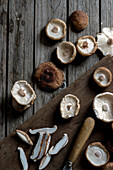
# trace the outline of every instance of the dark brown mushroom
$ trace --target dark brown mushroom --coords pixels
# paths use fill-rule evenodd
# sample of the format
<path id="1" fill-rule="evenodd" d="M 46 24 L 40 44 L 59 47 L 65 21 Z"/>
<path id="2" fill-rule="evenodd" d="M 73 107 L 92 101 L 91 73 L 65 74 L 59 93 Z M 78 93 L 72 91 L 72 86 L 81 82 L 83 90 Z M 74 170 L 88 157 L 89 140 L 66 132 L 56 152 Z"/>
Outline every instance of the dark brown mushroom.
<path id="1" fill-rule="evenodd" d="M 40 64 L 35 73 L 35 78 L 38 80 L 39 86 L 45 89 L 52 89 L 52 90 L 56 89 L 61 86 L 64 80 L 64 75 L 63 71 L 59 69 L 51 62 L 47 62 Z"/>
<path id="2" fill-rule="evenodd" d="M 70 20 L 72 23 L 72 24 L 76 30 L 80 30 L 78 31 L 85 29 L 87 27 L 88 23 L 88 15 L 83 11 L 78 10 L 76 11 L 75 11 L 71 14 L 70 19 Z"/>
<path id="3" fill-rule="evenodd" d="M 103 166 L 102 165 L 102 170 L 113 170 L 113 162 L 108 162 L 108 163 Z"/>

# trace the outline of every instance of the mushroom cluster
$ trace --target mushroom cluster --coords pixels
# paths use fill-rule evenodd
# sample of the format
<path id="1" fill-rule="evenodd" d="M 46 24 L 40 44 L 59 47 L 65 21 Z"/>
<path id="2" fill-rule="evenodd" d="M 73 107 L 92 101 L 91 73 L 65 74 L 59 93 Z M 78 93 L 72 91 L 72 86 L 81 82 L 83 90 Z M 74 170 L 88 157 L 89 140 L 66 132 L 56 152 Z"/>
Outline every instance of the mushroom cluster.
<path id="1" fill-rule="evenodd" d="M 106 27 L 102 29 L 102 33 L 97 34 L 97 38 L 98 48 L 103 54 L 104 55 L 108 55 L 109 53 L 112 57 L 113 55 L 113 28 L 110 28 Z"/>
<path id="2" fill-rule="evenodd" d="M 30 84 L 26 83 L 28 82 L 24 80 L 20 80 L 16 82 L 15 83 L 12 88 L 11 92 L 12 98 L 12 104 L 15 110 L 19 111 L 23 111 L 30 107 L 32 105 L 33 105 L 35 98 L 36 100 L 36 95 L 33 89 Z"/>

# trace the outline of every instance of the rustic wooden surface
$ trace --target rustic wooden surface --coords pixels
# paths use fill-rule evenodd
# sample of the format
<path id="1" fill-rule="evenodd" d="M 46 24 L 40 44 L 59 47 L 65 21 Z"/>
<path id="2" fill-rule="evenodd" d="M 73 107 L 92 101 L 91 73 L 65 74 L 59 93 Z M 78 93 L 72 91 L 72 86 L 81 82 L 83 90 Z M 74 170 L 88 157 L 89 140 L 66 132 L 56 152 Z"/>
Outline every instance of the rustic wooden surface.
<path id="1" fill-rule="evenodd" d="M 82 76 L 59 94 L 54 98 L 46 105 L 33 115 L 30 119 L 25 122 L 18 128 L 28 133 L 29 128 L 33 129 L 43 127 L 51 127 L 56 124 L 58 127 L 58 129 L 52 136 L 51 146 L 55 145 L 55 144 L 66 132 L 69 136 L 69 142 L 64 149 L 56 155 L 52 157 L 50 164 L 44 170 L 61 170 L 65 161 L 68 159 L 69 153 L 73 145 L 74 140 L 77 136 L 85 118 L 89 116 L 93 117 L 95 120 L 95 127 L 90 137 L 83 148 L 80 155 L 73 166 L 73 169 L 82 170 L 93 170 L 97 169 L 89 164 L 85 157 L 85 149 L 91 142 L 98 141 L 107 146 L 107 141 L 111 135 L 110 130 L 110 125 L 101 121 L 96 118 L 92 108 L 93 97 L 94 98 L 96 94 L 106 91 L 113 92 L 113 81 L 108 88 L 97 88 L 97 86 L 94 82 L 92 76 L 94 70 L 100 66 L 104 66 L 111 70 L 113 75 L 113 59 L 110 57 L 104 57 L 99 63 L 94 66 Z M 21 166 L 18 154 L 17 147 L 20 146 L 24 149 L 28 159 L 29 163 L 29 170 L 34 170 L 38 169 L 38 163 L 40 162 L 34 163 L 29 158 L 34 147 L 26 145 L 16 134 L 14 130 L 10 135 L 0 142 L 0 170 L 10 170 L 14 169 L 18 170 L 21 169 Z M 81 107 L 79 114 L 74 118 L 66 120 L 63 120 L 60 115 L 59 108 L 59 104 L 63 96 L 69 93 L 76 95 L 80 99 Z M 38 136 L 34 135 L 30 135 L 30 136 L 34 143 L 37 141 Z M 113 156 L 111 153 L 111 161 L 113 160 Z"/>
<path id="2" fill-rule="evenodd" d="M 113 12 L 113 1 L 111 0 L 46 0 L 0 0 L 0 140 L 12 132 L 17 126 L 21 124 L 35 113 L 39 109 L 47 103 L 52 98 L 62 91 L 64 88 L 69 86 L 72 82 L 78 78 L 103 57 L 101 53 L 97 51 L 96 53 L 89 57 L 84 59 L 78 55 L 73 63 L 66 66 L 61 65 L 56 59 L 55 52 L 56 47 L 61 41 L 54 42 L 47 38 L 44 30 L 45 26 L 50 19 L 55 18 L 59 18 L 63 20 L 67 23 L 67 32 L 66 37 L 62 40 L 68 40 L 74 43 L 76 43 L 77 38 L 86 34 L 90 34 L 96 37 L 96 33 L 101 32 L 102 28 L 106 26 L 113 26 L 113 20 L 112 22 Z M 33 74 L 35 70 L 39 64 L 47 61 L 51 61 L 55 63 L 58 67 L 64 70 L 65 74 L 66 81 L 64 86 L 53 93 L 44 92 L 37 88 L 36 83 L 33 78 Z M 23 113 L 19 114 L 12 109 L 11 104 L 11 96 L 10 91 L 14 82 L 21 79 L 26 79 L 34 88 L 37 94 L 37 98 L 34 105 Z M 89 24 L 86 29 L 79 33 L 73 32 L 70 28 L 68 20 L 69 17 L 72 12 L 78 9 L 83 10 L 88 14 L 89 18 Z"/>

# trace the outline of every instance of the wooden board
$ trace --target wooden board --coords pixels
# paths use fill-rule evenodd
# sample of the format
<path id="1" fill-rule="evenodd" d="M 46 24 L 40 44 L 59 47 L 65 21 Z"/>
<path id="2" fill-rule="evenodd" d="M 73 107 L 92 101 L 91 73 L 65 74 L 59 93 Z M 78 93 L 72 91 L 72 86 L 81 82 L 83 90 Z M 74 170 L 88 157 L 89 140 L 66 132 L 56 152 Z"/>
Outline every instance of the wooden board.
<path id="1" fill-rule="evenodd" d="M 92 78 L 92 73 L 93 75 L 94 70 L 100 66 L 104 66 L 111 70 L 111 71 L 113 75 L 113 60 L 110 56 L 106 56 L 108 57 L 103 58 L 99 63 L 94 66 L 81 77 L 64 90 L 58 95 L 54 98 L 46 105 L 42 108 L 28 120 L 19 127 L 17 128 L 27 132 L 29 128 L 35 129 L 33 128 L 49 127 L 54 125 L 58 125 L 58 130 L 52 135 L 52 139 L 51 146 L 55 144 L 63 135 L 66 132 L 69 136 L 69 142 L 65 148 L 57 155 L 52 157 L 50 164 L 44 169 L 49 170 L 60 170 L 68 157 L 70 151 L 73 145 L 73 142 L 77 135 L 83 122 L 86 117 L 90 116 L 94 117 L 96 121 L 96 125 L 94 130 L 91 136 L 84 147 L 79 157 L 75 163 L 72 169 L 83 170 L 81 169 L 86 170 L 95 169 L 88 162 L 85 157 L 85 150 L 88 144 L 95 141 L 101 141 L 105 146 L 107 141 L 109 133 L 109 124 L 104 123 L 96 119 L 92 109 L 92 102 L 95 95 L 102 92 L 107 91 L 113 92 L 113 81 L 112 83 L 108 88 L 102 89 L 97 87 Z M 29 157 L 33 148 L 33 147 L 27 145 L 19 139 L 19 138 L 15 133 L 15 131 L 14 131 L 0 143 L 0 169 L 3 170 L 10 170 L 14 169 L 18 170 L 21 169 L 21 164 L 19 158 L 18 151 L 16 150 L 18 146 L 22 146 L 24 149 L 29 160 L 29 164 L 30 164 L 29 170 L 34 170 L 38 169 L 38 163 L 34 163 L 30 161 Z M 71 119 L 65 120 L 62 119 L 60 115 L 59 108 L 59 104 L 63 96 L 64 96 L 69 93 L 71 93 L 75 95 L 80 99 L 81 103 L 81 108 L 79 114 L 75 117 Z M 36 141 L 37 136 L 31 136 L 32 139 L 35 143 Z"/>

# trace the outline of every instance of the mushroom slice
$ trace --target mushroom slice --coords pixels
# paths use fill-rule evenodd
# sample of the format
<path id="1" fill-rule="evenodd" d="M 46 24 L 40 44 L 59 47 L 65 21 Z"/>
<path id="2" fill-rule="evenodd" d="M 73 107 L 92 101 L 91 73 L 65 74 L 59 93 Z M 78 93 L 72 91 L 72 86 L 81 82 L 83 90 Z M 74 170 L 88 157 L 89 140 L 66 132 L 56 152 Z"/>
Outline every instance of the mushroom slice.
<path id="1" fill-rule="evenodd" d="M 108 28 L 106 27 L 102 29 L 102 33 L 98 33 L 97 36 L 98 49 L 104 54 L 102 55 L 108 55 L 109 53 L 112 57 L 113 55 L 113 28 Z"/>
<path id="2" fill-rule="evenodd" d="M 23 148 L 19 147 L 17 148 L 20 152 L 20 158 L 23 168 L 23 170 L 28 170 L 28 164 L 26 156 L 24 151 Z"/>
<path id="3" fill-rule="evenodd" d="M 66 34 L 66 26 L 65 22 L 59 19 L 53 19 L 49 21 L 46 27 L 46 33 L 49 38 L 55 40 L 59 40 L 63 38 L 64 38 L 64 37 Z"/>
<path id="4" fill-rule="evenodd" d="M 101 87 L 107 87 L 111 84 L 112 80 L 112 74 L 110 70 L 105 67 L 100 67 L 96 69 L 93 75 L 93 78 L 96 83 Z"/>
<path id="5" fill-rule="evenodd" d="M 17 135 L 25 142 L 30 145 L 33 145 L 33 143 L 28 135 L 28 133 L 27 135 L 24 131 L 18 130 L 16 130 Z"/>
<path id="6" fill-rule="evenodd" d="M 12 89 L 11 92 L 13 98 L 16 102 L 17 104 L 22 106 L 24 107 L 28 105 L 32 105 L 35 99 L 36 99 L 36 95 L 34 91 L 30 85 L 31 84 L 29 84 L 25 81 L 24 80 L 20 80 L 20 81 L 15 82 L 15 84 L 14 84 Z"/>
<path id="7" fill-rule="evenodd" d="M 86 157 L 89 162 L 94 166 L 99 167 L 105 164 L 109 161 L 110 156 L 109 153 L 105 147 L 106 146 L 104 146 L 99 142 L 96 142 L 92 143 L 87 147 L 86 152 Z"/>
<path id="8" fill-rule="evenodd" d="M 57 48 L 57 57 L 63 64 L 67 64 L 70 63 L 75 59 L 76 55 L 76 48 L 74 44 L 70 42 L 66 41 L 64 41 L 58 45 Z"/>
<path id="9" fill-rule="evenodd" d="M 113 170 L 113 162 L 108 162 L 108 163 L 102 166 L 102 170 Z"/>
<path id="10" fill-rule="evenodd" d="M 93 103 L 93 109 L 97 118 L 105 122 L 112 122 L 113 120 L 113 93 L 108 92 L 104 92 L 104 93 L 99 94 L 94 98 Z"/>
<path id="11" fill-rule="evenodd" d="M 44 133 L 41 132 L 39 135 L 39 138 L 35 147 L 31 156 L 29 156 L 31 157 L 29 158 L 33 160 L 37 158 L 41 151 L 41 148 L 44 137 Z"/>
<path id="12" fill-rule="evenodd" d="M 42 158 L 42 159 L 39 166 L 39 170 L 44 169 L 49 163 L 51 159 L 51 155 L 47 154 Z"/>
<path id="13" fill-rule="evenodd" d="M 50 145 L 51 139 L 51 135 L 49 135 L 49 137 L 47 141 L 46 142 L 45 154 L 44 152 L 45 156 L 46 155 L 48 151 Z"/>
<path id="14" fill-rule="evenodd" d="M 49 153 L 50 155 L 54 155 L 58 153 L 61 149 L 65 147 L 68 142 L 68 136 L 69 135 L 65 134 L 64 135 L 60 141 L 54 146 L 53 146 L 50 148 Z"/>
<path id="15" fill-rule="evenodd" d="M 64 97 L 61 102 L 60 105 L 60 110 L 62 118 L 67 119 L 71 117 L 73 117 L 77 115 L 80 109 L 80 100 L 75 96 L 71 94 L 69 94 L 65 96 Z"/>
<path id="16" fill-rule="evenodd" d="M 47 150 L 48 145 L 47 147 L 48 143 L 48 139 L 49 141 L 49 143 L 50 145 L 49 134 L 45 133 L 47 134 L 44 134 L 44 138 L 41 145 L 41 150 L 37 158 L 34 159 L 34 162 L 36 162 L 36 161 L 41 159 L 45 154 L 45 153 Z"/>
<path id="17" fill-rule="evenodd" d="M 40 64 L 35 73 L 35 77 L 38 81 L 39 85 L 45 89 L 55 90 L 55 89 L 59 88 L 62 84 L 64 80 L 64 75 L 63 71 L 59 69 L 51 62 L 47 62 Z"/>
<path id="18" fill-rule="evenodd" d="M 29 129 L 30 134 L 36 134 L 42 132 L 51 134 L 55 132 L 57 130 L 57 126 L 55 124 L 53 128 L 48 128 L 34 129 L 35 130 Z"/>
<path id="19" fill-rule="evenodd" d="M 93 54 L 93 52 L 94 54 L 97 49 L 97 43 L 94 37 L 90 35 L 88 35 L 86 36 L 80 37 L 77 42 L 77 43 L 76 47 L 79 53 L 83 56 L 89 56 Z"/>

